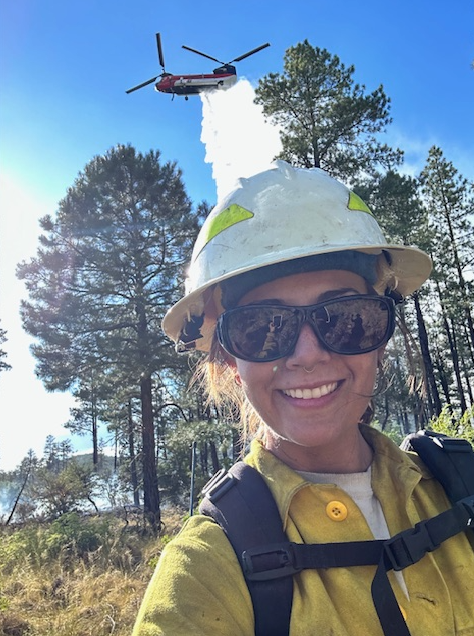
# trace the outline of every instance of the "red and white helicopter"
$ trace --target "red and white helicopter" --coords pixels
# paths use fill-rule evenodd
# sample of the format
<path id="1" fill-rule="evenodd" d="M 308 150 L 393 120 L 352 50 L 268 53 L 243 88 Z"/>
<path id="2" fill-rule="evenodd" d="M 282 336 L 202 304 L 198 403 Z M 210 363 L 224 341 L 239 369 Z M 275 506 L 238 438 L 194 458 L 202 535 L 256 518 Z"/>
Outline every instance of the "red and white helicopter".
<path id="1" fill-rule="evenodd" d="M 159 62 L 164 72 L 126 91 L 127 94 L 144 87 L 152 83 L 156 82 L 154 89 L 160 92 L 180 95 L 184 95 L 187 100 L 189 95 L 196 94 L 212 89 L 226 89 L 236 83 L 237 79 L 237 75 L 236 68 L 232 64 L 240 61 L 271 45 L 266 43 L 226 63 L 190 47 L 183 45 L 183 48 L 221 64 L 218 68 L 214 69 L 212 73 L 206 74 L 191 74 L 177 75 L 166 72 L 163 52 L 162 50 L 160 33 L 156 33 L 156 38 Z"/>

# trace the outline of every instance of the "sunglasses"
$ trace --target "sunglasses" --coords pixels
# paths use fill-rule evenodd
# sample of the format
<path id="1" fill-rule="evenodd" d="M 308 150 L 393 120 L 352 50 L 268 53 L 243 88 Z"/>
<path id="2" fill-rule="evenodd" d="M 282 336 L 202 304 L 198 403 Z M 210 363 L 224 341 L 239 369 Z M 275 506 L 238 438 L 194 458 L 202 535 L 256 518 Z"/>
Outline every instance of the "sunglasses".
<path id="1" fill-rule="evenodd" d="M 251 362 L 269 362 L 291 355 L 295 348 L 303 325 L 309 323 L 324 348 L 332 352 L 345 355 L 356 355 L 366 353 L 377 349 L 388 341 L 393 334 L 395 322 L 395 304 L 393 299 L 385 296 L 353 295 L 333 299 L 308 306 L 292 306 L 276 304 L 246 305 L 225 311 L 219 318 L 217 324 L 217 333 L 219 341 L 225 350 L 234 357 Z"/>

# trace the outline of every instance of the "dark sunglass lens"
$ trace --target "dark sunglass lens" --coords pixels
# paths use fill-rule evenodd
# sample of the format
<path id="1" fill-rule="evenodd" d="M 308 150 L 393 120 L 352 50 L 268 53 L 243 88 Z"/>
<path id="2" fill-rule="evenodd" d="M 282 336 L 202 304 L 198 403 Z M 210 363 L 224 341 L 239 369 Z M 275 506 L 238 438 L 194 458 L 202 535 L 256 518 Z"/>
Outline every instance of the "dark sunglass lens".
<path id="1" fill-rule="evenodd" d="M 385 342 L 390 321 L 389 309 L 383 300 L 379 300 L 375 298 L 353 298 L 348 297 L 335 302 L 331 302 L 315 311 L 315 320 L 322 339 L 332 350 L 346 354 L 354 354 L 366 352 L 376 348 Z"/>
<path id="2" fill-rule="evenodd" d="M 231 352 L 238 357 L 254 361 L 268 361 L 277 359 L 286 355 L 288 344 L 295 332 L 295 327 L 291 325 L 297 320 L 293 316 L 292 312 L 279 307 L 250 306 L 248 307 L 241 307 L 223 316 L 226 323 L 226 330 Z"/>

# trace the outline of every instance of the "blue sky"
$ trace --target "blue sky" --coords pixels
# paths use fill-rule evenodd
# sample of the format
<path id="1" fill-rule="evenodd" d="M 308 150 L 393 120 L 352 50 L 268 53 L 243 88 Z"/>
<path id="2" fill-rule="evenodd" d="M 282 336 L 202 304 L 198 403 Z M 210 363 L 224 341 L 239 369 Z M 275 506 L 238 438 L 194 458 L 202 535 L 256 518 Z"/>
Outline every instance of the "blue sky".
<path id="1" fill-rule="evenodd" d="M 88 0 L 61 3 L 56 0 L 0 0 L 0 319 L 10 338 L 7 347 L 13 370 L 0 376 L 0 468 L 13 468 L 32 446 L 40 455 L 47 433 L 61 437 L 71 401 L 67 395 L 46 395 L 34 374 L 34 362 L 28 354 L 29 339 L 21 332 L 17 305 L 25 292 L 14 276 L 15 263 L 34 256 L 39 232 L 38 217 L 53 212 L 79 172 L 91 158 L 118 143 L 130 143 L 140 150 L 160 149 L 163 160 L 176 160 L 182 169 L 188 193 L 196 203 L 204 199 L 212 203 L 216 198 L 216 185 L 201 142 L 202 104 L 199 97 L 186 100 L 156 93 L 151 86 L 127 96 L 124 90 L 159 73 L 154 32 L 161 31 L 167 70 L 176 73 L 211 72 L 214 63 L 181 48 L 183 43 L 226 62 L 267 41 L 272 46 L 238 64 L 239 75 L 254 85 L 263 74 L 282 71 L 284 50 L 304 40 L 338 55 L 345 65 L 355 64 L 355 79 L 372 91 L 382 83 L 392 102 L 392 123 L 384 141 L 406 151 L 406 170 L 414 174 L 422 168 L 430 146 L 437 143 L 463 175 L 474 180 L 474 132 L 473 117 L 474 91 L 474 5 L 466 0 L 453 3 L 401 0 L 395 3 L 306 0 L 259 2 L 245 0 L 232 4 L 173 0 L 168 3 L 153 1 Z M 233 111 L 228 118 L 229 130 L 246 124 Z M 251 156 L 255 149 L 250 138 L 238 152 Z"/>

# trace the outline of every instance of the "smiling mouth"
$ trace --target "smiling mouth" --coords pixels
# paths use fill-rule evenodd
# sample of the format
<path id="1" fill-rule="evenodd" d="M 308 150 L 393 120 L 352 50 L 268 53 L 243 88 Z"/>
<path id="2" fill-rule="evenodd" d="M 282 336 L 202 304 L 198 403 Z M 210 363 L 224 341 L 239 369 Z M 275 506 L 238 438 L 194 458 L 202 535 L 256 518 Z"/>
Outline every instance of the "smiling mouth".
<path id="1" fill-rule="evenodd" d="M 328 384 L 322 386 L 310 389 L 311 388 L 299 389 L 290 389 L 281 391 L 286 395 L 293 398 L 304 399 L 315 399 L 320 398 L 331 393 L 335 391 L 337 387 L 337 383 L 336 382 Z"/>

